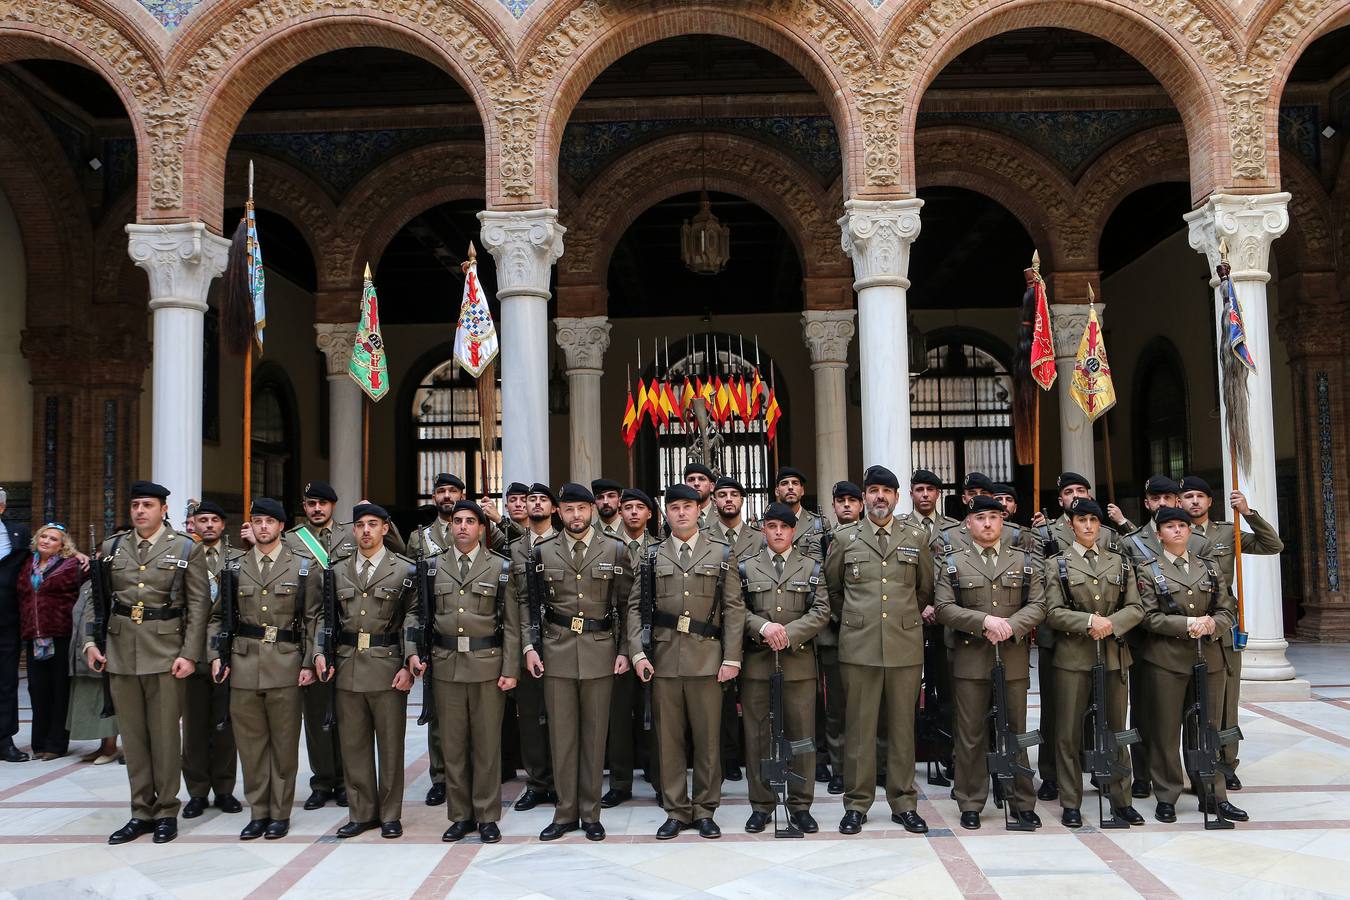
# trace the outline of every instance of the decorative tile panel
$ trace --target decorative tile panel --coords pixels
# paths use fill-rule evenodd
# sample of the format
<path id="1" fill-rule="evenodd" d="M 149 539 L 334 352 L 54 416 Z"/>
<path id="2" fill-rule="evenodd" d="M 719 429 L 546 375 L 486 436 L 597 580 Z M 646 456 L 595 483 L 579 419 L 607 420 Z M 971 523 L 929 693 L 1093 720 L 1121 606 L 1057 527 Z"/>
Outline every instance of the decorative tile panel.
<path id="1" fill-rule="evenodd" d="M 1338 525 L 1334 484 L 1335 470 L 1333 458 L 1333 427 L 1328 372 L 1319 370 L 1315 373 L 1316 385 L 1317 423 L 1319 463 L 1318 480 L 1321 497 L 1323 542 L 1327 585 L 1329 591 L 1336 592 L 1340 590 L 1339 571 Z"/>
<path id="2" fill-rule="evenodd" d="M 1293 150 L 1313 171 L 1317 171 L 1320 161 L 1320 128 L 1318 107 L 1314 105 L 1280 106 L 1278 128 L 1280 141 L 1282 145 Z"/>
<path id="3" fill-rule="evenodd" d="M 141 4 L 168 30 L 173 31 L 202 0 L 140 0 Z"/>

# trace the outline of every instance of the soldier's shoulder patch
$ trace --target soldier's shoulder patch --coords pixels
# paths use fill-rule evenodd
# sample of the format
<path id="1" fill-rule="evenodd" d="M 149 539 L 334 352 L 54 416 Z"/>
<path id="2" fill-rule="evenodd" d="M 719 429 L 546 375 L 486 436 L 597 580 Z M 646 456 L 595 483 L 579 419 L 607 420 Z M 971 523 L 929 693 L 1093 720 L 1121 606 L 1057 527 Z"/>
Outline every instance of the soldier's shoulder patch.
<path id="1" fill-rule="evenodd" d="M 495 550 L 488 550 L 488 555 L 495 558 L 499 561 L 505 562 L 509 562 L 510 560 L 508 556 Z"/>
<path id="2" fill-rule="evenodd" d="M 233 562 L 241 560 L 246 556 L 249 551 L 246 549 L 236 548 L 232 548 L 227 552 L 226 559 L 229 561 Z"/>

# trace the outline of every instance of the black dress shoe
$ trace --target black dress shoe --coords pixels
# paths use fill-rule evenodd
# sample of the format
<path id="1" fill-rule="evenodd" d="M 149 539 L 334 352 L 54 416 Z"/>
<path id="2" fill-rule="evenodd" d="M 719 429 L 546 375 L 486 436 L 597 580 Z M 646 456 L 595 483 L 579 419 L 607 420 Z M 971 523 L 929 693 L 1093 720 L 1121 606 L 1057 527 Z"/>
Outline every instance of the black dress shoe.
<path id="1" fill-rule="evenodd" d="M 155 820 L 152 841 L 157 844 L 166 843 L 176 839 L 178 832 L 176 817 L 166 817 Z"/>
<path id="2" fill-rule="evenodd" d="M 1062 810 L 1061 822 L 1063 826 L 1070 828 L 1079 828 L 1083 824 L 1080 810 L 1071 808 L 1066 808 Z"/>
<path id="3" fill-rule="evenodd" d="M 269 840 L 275 840 L 283 838 L 287 836 L 289 832 L 289 819 L 282 819 L 278 820 L 272 820 L 266 829 L 264 837 Z"/>
<path id="4" fill-rule="evenodd" d="M 181 814 L 183 818 L 188 819 L 196 818 L 201 816 L 209 806 L 209 800 L 205 797 L 191 797 L 187 803 L 183 806 Z"/>
<path id="5" fill-rule="evenodd" d="M 1136 799 L 1143 799 L 1149 797 L 1152 791 L 1151 784 L 1148 780 L 1137 779 L 1133 781 L 1131 789 L 1131 796 Z"/>
<path id="6" fill-rule="evenodd" d="M 214 806 L 226 814 L 236 814 L 242 812 L 243 807 L 239 800 L 232 795 L 227 794 L 223 797 L 218 795 L 215 800 Z"/>
<path id="7" fill-rule="evenodd" d="M 474 820 L 465 820 L 452 823 L 442 835 L 443 842 L 455 842 L 461 840 L 475 829 L 476 823 Z M 485 825 L 492 823 L 485 823 Z"/>
<path id="8" fill-rule="evenodd" d="M 959 822 L 961 827 L 968 830 L 978 830 L 981 826 L 980 812 L 976 811 L 966 811 L 961 813 Z"/>
<path id="9" fill-rule="evenodd" d="M 710 839 L 716 839 L 721 837 L 721 832 L 719 827 L 712 818 L 702 818 L 694 821 L 693 826 L 697 828 L 700 837 Z"/>
<path id="10" fill-rule="evenodd" d="M 481 841 L 485 844 L 494 844 L 500 842 L 502 837 L 499 827 L 495 822 L 485 822 L 480 825 L 478 830 Z"/>
<path id="11" fill-rule="evenodd" d="M 816 821 L 807 810 L 799 810 L 790 813 L 789 818 L 793 825 L 804 833 L 813 834 L 818 832 L 819 827 Z"/>
<path id="12" fill-rule="evenodd" d="M 349 806 L 347 790 L 343 787 L 338 789 L 334 794 L 334 799 L 337 806 L 345 808 Z"/>
<path id="13" fill-rule="evenodd" d="M 602 824 L 598 821 L 594 822 L 582 822 L 581 827 L 587 839 L 593 841 L 602 841 L 606 838 L 606 833 Z"/>
<path id="14" fill-rule="evenodd" d="M 1176 822 L 1175 806 L 1171 803 L 1158 801 L 1155 811 L 1155 819 L 1164 823 L 1172 823 Z"/>
<path id="15" fill-rule="evenodd" d="M 519 797 L 514 804 L 514 809 L 518 811 L 526 811 L 534 808 L 545 801 L 545 792 L 541 792 L 528 788 Z"/>
<path id="16" fill-rule="evenodd" d="M 728 763 L 724 765 L 724 780 L 735 781 L 742 781 L 743 775 L 740 766 L 735 764 Z"/>
<path id="17" fill-rule="evenodd" d="M 816 767 L 815 777 L 815 781 L 819 783 L 828 783 L 832 777 L 829 765 L 825 763 L 818 763 Z"/>
<path id="18" fill-rule="evenodd" d="M 828 794 L 837 795 L 844 793 L 844 785 L 842 775 L 835 774 L 829 781 L 827 788 Z"/>
<path id="19" fill-rule="evenodd" d="M 540 832 L 539 837 L 540 841 L 552 841 L 560 838 L 573 831 L 579 830 L 579 822 L 575 821 L 563 823 L 552 822 Z"/>
<path id="20" fill-rule="evenodd" d="M 914 811 L 905 811 L 891 816 L 892 821 L 903 826 L 908 833 L 921 834 L 927 833 L 929 829 L 924 819 Z"/>
<path id="21" fill-rule="evenodd" d="M 848 810 L 844 814 L 839 823 L 838 829 L 841 834 L 850 835 L 857 834 L 861 831 L 861 827 L 867 820 L 866 814 L 853 810 Z"/>
<path id="22" fill-rule="evenodd" d="M 767 826 L 770 818 L 769 814 L 755 809 L 750 815 L 745 823 L 744 830 L 748 833 L 757 834 L 763 832 Z"/>
<path id="23" fill-rule="evenodd" d="M 1248 813 L 1227 801 L 1216 802 L 1212 796 L 1207 803 L 1209 815 L 1222 815 L 1222 817 L 1231 821 L 1249 821 Z"/>
<path id="24" fill-rule="evenodd" d="M 674 838 L 682 831 L 690 827 L 687 823 L 682 822 L 673 818 L 668 818 L 658 829 L 656 833 L 657 840 L 666 840 Z"/>
<path id="25" fill-rule="evenodd" d="M 379 823 L 375 821 L 363 822 L 359 822 L 349 821 L 337 829 L 336 833 L 336 837 L 344 839 L 356 837 L 367 831 L 380 827 Z"/>
<path id="26" fill-rule="evenodd" d="M 322 789 L 315 789 L 305 801 L 303 807 L 305 810 L 310 811 L 319 809 L 326 805 L 329 800 L 333 799 L 333 793 Z"/>
<path id="27" fill-rule="evenodd" d="M 1241 791 L 1243 787 L 1241 779 L 1234 773 L 1224 775 L 1226 788 L 1229 791 Z"/>
<path id="28" fill-rule="evenodd" d="M 380 834 L 381 838 L 390 839 L 402 838 L 403 830 L 400 820 L 392 820 L 384 822 L 380 825 Z"/>
<path id="29" fill-rule="evenodd" d="M 446 785 L 443 783 L 433 783 L 426 795 L 425 802 L 427 806 L 434 806 L 443 805 L 446 801 L 447 796 L 446 791 Z"/>
<path id="30" fill-rule="evenodd" d="M 1042 827 L 1042 822 L 1038 815 L 1034 811 L 1028 810 L 1023 810 L 1014 812 L 1014 818 L 1034 828 L 1038 828 Z"/>
<path id="31" fill-rule="evenodd" d="M 1113 809 L 1113 814 L 1127 823 L 1132 826 L 1141 826 L 1145 824 L 1145 818 L 1132 806 L 1128 806 Z"/>
<path id="32" fill-rule="evenodd" d="M 31 755 L 27 752 L 19 750 L 10 739 L 0 751 L 0 758 L 7 762 L 14 763 L 18 763 L 30 761 Z"/>
<path id="33" fill-rule="evenodd" d="M 258 839 L 262 837 L 269 826 L 270 820 L 266 819 L 253 819 L 240 832 L 240 839 L 245 841 Z"/>
<path id="34" fill-rule="evenodd" d="M 610 789 L 601 797 L 600 804 L 602 808 L 613 808 L 632 798 L 632 794 L 631 790 L 616 789 Z"/>
<path id="35" fill-rule="evenodd" d="M 108 839 L 108 843 L 112 845 L 119 845 L 136 839 L 154 830 L 154 825 L 153 821 L 132 818 L 121 828 L 111 834 Z"/>
<path id="36" fill-rule="evenodd" d="M 1053 801 L 1058 799 L 1059 792 L 1056 782 L 1049 780 L 1045 780 L 1041 785 L 1037 792 L 1038 799 L 1045 801 Z"/>

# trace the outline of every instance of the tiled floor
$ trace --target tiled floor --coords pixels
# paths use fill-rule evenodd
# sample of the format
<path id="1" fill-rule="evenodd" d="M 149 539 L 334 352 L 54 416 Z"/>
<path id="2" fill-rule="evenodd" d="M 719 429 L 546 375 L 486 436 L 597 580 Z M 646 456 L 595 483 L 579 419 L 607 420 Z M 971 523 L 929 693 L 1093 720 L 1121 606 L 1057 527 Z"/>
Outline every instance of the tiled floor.
<path id="1" fill-rule="evenodd" d="M 1007 834 L 992 808 L 975 834 L 956 827 L 957 810 L 943 789 L 933 789 L 919 804 L 933 831 L 926 837 L 911 836 L 889 822 L 883 801 L 860 836 L 845 838 L 834 830 L 841 804 L 818 785 L 815 812 L 823 831 L 798 842 L 744 834 L 740 827 L 748 811 L 745 782 L 727 783 L 718 819 L 725 836 L 715 843 L 687 835 L 659 844 L 652 835 L 664 817 L 641 782 L 637 799 L 602 816 L 610 837 L 598 845 L 576 836 L 543 845 L 534 836 L 551 818 L 551 808 L 503 815 L 504 842 L 487 848 L 472 838 L 457 846 L 440 843 L 446 812 L 421 803 L 429 781 L 423 731 L 409 727 L 405 838 L 389 842 L 369 834 L 345 843 L 332 836 L 345 810 L 294 811 L 291 834 L 285 841 L 240 843 L 236 836 L 246 817 L 211 811 L 198 820 L 181 821 L 178 841 L 158 846 L 145 839 L 114 849 L 104 839 L 127 818 L 125 769 L 73 762 L 93 744 L 76 745 L 64 760 L 0 765 L 0 898 L 321 897 L 327 900 L 370 897 L 613 898 L 932 898 L 955 897 L 1057 898 L 1176 897 L 1275 898 L 1350 897 L 1350 647 L 1296 646 L 1290 652 L 1301 675 L 1314 683 L 1312 701 L 1247 704 L 1243 711 L 1242 792 L 1233 797 L 1253 818 L 1230 832 L 1203 832 L 1192 797 L 1182 796 L 1179 823 L 1103 833 L 1088 825 L 1074 833 L 1058 825 L 1058 804 L 1039 804 L 1045 827 L 1033 835 Z M 502 791 L 506 803 L 523 787 L 515 780 Z M 1085 820 L 1095 821 L 1095 810 L 1085 801 Z M 1154 801 L 1146 800 L 1139 810 L 1150 816 Z"/>

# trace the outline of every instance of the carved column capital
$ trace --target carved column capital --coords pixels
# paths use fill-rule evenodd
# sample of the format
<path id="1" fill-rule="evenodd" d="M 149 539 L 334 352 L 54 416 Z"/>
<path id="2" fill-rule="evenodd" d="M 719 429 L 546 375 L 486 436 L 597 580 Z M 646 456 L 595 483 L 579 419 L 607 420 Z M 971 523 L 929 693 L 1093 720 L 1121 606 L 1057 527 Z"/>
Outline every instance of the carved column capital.
<path id="1" fill-rule="evenodd" d="M 856 334 L 855 311 L 851 310 L 807 310 L 801 317 L 804 339 L 810 353 L 813 369 L 819 366 L 846 367 L 850 343 Z"/>
<path id="2" fill-rule="evenodd" d="M 134 263 L 146 271 L 149 279 L 151 309 L 179 307 L 204 313 L 208 308 L 207 294 L 211 281 L 225 270 L 230 241 L 209 232 L 202 222 L 188 222 L 168 225 L 150 225 L 128 224 L 125 229 L 129 237 L 128 252 Z"/>
<path id="3" fill-rule="evenodd" d="M 554 319 L 556 330 L 555 340 L 563 353 L 567 374 L 581 373 L 602 374 L 604 354 L 610 343 L 611 324 L 605 316 L 585 317 L 558 317 Z"/>
<path id="4" fill-rule="evenodd" d="M 1089 319 L 1089 305 L 1085 303 L 1055 303 L 1050 305 L 1052 332 L 1057 360 L 1075 358 Z M 1104 313 L 1104 304 L 1095 302 L 1094 306 L 1100 320 Z"/>
<path id="5" fill-rule="evenodd" d="M 853 260 L 856 291 L 878 286 L 910 287 L 907 277 L 910 245 L 918 236 L 921 228 L 919 211 L 924 202 L 918 198 L 895 201 L 873 201 L 854 199 L 845 201 L 845 215 L 839 219 L 842 235 L 842 248 Z"/>
<path id="6" fill-rule="evenodd" d="M 359 323 L 315 323 L 317 348 L 324 353 L 327 365 L 327 376 L 331 379 L 341 377 L 347 373 L 353 346 Z"/>
<path id="7" fill-rule="evenodd" d="M 1289 228 L 1288 203 L 1292 195 L 1283 192 L 1264 195 L 1237 195 L 1215 194 L 1209 197 L 1204 206 L 1183 216 L 1189 227 L 1189 245 L 1208 258 L 1212 286 L 1219 284 L 1213 269 L 1220 263 L 1219 240 L 1226 242 L 1233 281 L 1269 282 L 1269 253 L 1272 242 Z"/>
<path id="8" fill-rule="evenodd" d="M 548 300 L 552 266 L 563 254 L 563 236 L 567 229 L 558 223 L 558 211 L 551 208 L 508 212 L 484 211 L 477 214 L 481 224 L 481 238 L 484 246 L 495 258 L 499 298 L 532 297 Z"/>

